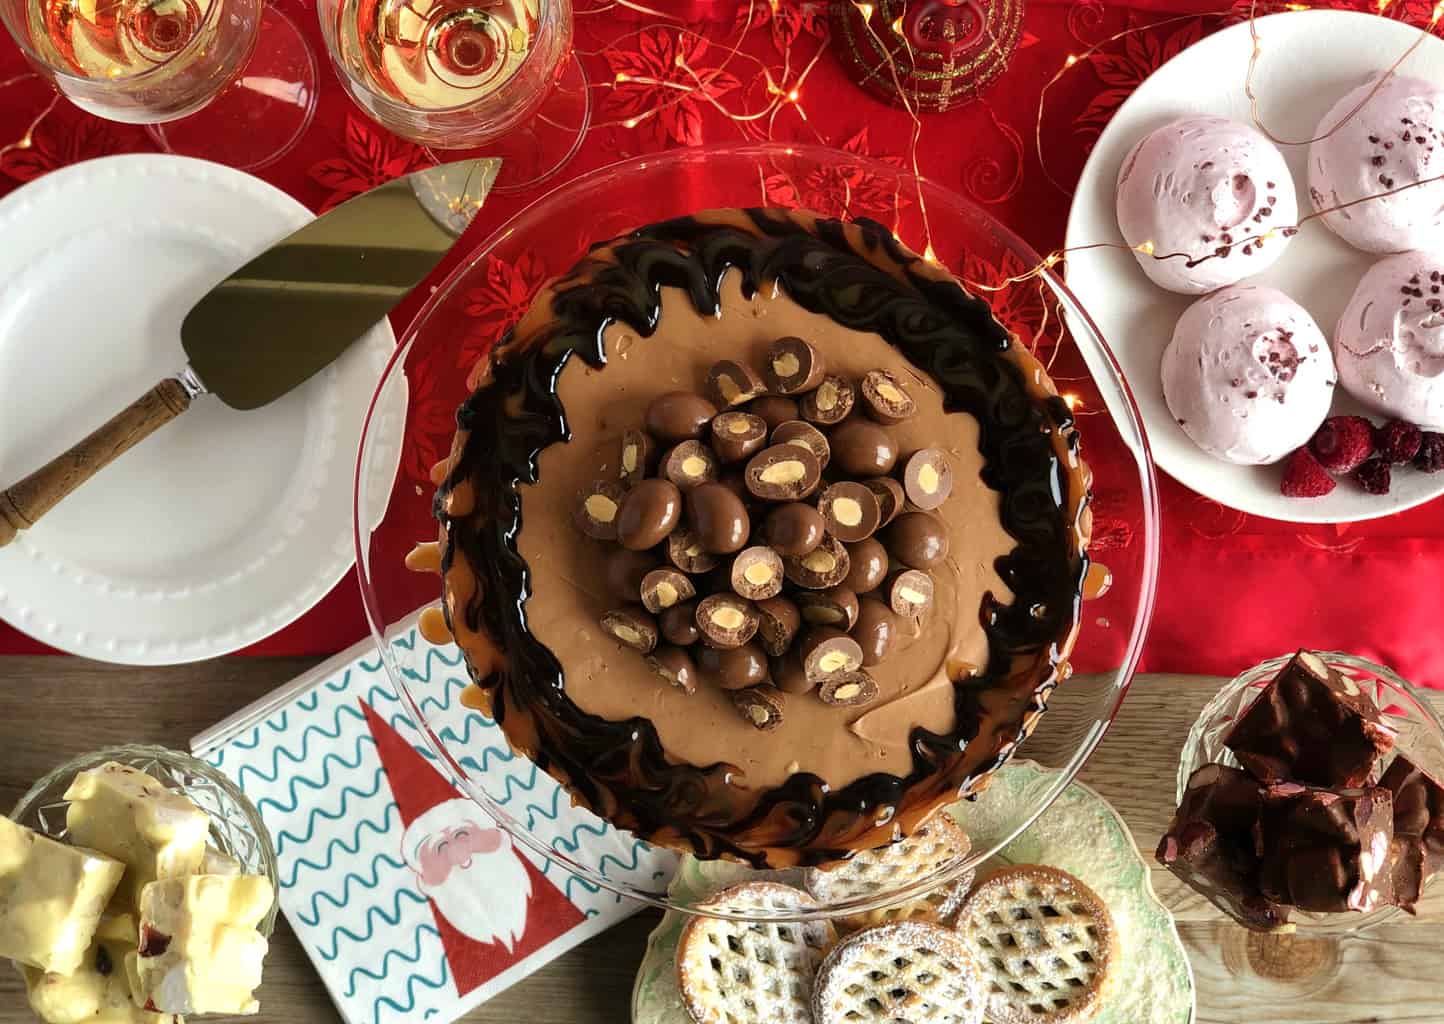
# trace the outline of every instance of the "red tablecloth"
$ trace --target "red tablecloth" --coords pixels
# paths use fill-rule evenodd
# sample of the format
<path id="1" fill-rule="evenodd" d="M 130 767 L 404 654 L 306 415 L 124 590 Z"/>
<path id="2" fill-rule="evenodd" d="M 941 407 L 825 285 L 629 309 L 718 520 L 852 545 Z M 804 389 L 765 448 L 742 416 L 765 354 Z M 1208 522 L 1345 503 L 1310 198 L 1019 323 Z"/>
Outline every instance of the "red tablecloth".
<path id="1" fill-rule="evenodd" d="M 1264 520 L 1233 511 L 1163 478 L 1163 565 L 1158 609 L 1144 661 L 1146 670 L 1231 674 L 1266 657 L 1303 645 L 1352 651 L 1391 665 L 1415 681 L 1444 686 L 1434 651 L 1444 599 L 1444 502 L 1364 525 L 1301 526 Z M 1040 90 L 1069 57 L 1133 25 L 1142 30 L 1106 44 L 1079 62 L 1052 92 L 1043 134 L 1049 172 L 1066 186 L 1075 180 L 1094 138 L 1123 99 L 1156 67 L 1193 41 L 1247 14 L 1247 0 L 1228 11 L 1201 0 L 1142 0 L 1129 6 L 1090 0 L 1029 0 L 1023 42 L 1008 71 L 981 101 L 925 120 L 927 139 L 919 154 L 922 172 L 980 201 L 1044 253 L 1060 246 L 1070 197 L 1045 178 L 1033 140 Z M 424 153 L 370 123 L 349 100 L 324 57 L 317 119 L 293 151 L 259 175 L 316 209 L 426 163 Z M 52 96 L 28 70 L 10 40 L 0 41 L 0 194 L 64 164 L 100 155 L 155 148 L 142 130 L 96 120 L 63 102 L 39 123 L 28 146 L 13 147 Z M 859 90 L 829 51 L 818 63 L 799 98 L 807 121 L 789 109 L 775 123 L 774 138 L 823 141 L 876 155 L 904 155 L 912 125 L 906 115 Z M 631 129 L 619 122 L 657 103 L 645 85 L 598 88 L 596 126 L 565 177 L 641 152 L 739 138 L 739 128 L 705 100 L 692 97 Z M 593 83 L 613 83 L 619 71 L 666 81 L 675 75 L 676 25 L 598 0 L 578 0 L 578 47 Z M 781 2 L 775 15 L 766 0 L 758 0 L 742 49 L 777 68 L 790 50 L 793 68 L 827 45 L 826 4 Z M 245 653 L 310 654 L 337 651 L 366 633 L 355 580 L 349 577 L 303 619 Z M 672 13 L 715 43 L 684 42 L 693 69 L 715 67 L 726 56 L 720 42 L 737 40 L 745 0 L 650 0 L 648 6 Z M 279 6 L 302 25 L 318 55 L 324 52 L 312 5 L 279 0 Z M 1425 0 L 1386 3 L 1386 14 L 1423 25 L 1434 6 Z M 44 651 L 44 645 L 0 625 L 0 654 Z M 491 203 L 473 236 L 479 240 L 522 202 Z M 741 99 L 735 79 L 718 75 L 711 88 L 724 106 Z M 417 307 L 413 300 L 394 317 L 399 330 Z M 1371 0 L 1347 6 L 1376 9 Z"/>

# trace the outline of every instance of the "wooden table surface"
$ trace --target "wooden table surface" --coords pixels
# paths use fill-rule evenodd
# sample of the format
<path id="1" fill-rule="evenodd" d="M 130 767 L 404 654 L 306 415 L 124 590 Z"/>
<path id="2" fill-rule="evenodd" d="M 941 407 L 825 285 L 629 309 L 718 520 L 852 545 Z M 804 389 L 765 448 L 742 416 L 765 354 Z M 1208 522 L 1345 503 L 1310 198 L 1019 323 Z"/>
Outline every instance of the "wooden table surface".
<path id="1" fill-rule="evenodd" d="M 1154 888 L 1176 916 L 1197 976 L 1199 1024 L 1381 1022 L 1392 1024 L 1444 1024 L 1444 882 L 1434 886 L 1417 919 L 1392 922 L 1345 941 L 1253 935 L 1233 924 L 1161 868 L 1153 868 Z M 0 658 L 0 806 L 9 809 L 34 779 L 56 764 L 87 750 L 122 742 L 152 742 L 185 749 L 189 737 L 310 667 L 315 660 L 235 658 L 162 669 L 132 669 L 61 657 Z M 1177 756 L 1189 724 L 1221 681 L 1183 676 L 1146 676 L 1138 678 L 1114 726 L 1080 776 L 1120 810 L 1146 854 L 1152 850 L 1171 813 Z M 465 1018 L 469 1022 L 545 1024 L 618 1024 L 627 1020 L 632 977 L 657 914 L 646 910 L 537 972 Z M 285 921 L 279 922 L 261 991 L 261 1020 L 305 1024 L 340 1020 Z M 32 1021 L 16 974 L 0 970 L 0 1024 Z M 1444 709 L 1444 692 L 1434 704 Z"/>

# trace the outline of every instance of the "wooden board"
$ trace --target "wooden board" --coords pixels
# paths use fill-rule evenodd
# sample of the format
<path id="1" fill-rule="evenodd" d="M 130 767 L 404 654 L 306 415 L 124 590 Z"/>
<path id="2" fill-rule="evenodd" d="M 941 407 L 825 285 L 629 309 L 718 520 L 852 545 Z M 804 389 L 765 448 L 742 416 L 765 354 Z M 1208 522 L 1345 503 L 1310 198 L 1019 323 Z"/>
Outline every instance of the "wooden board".
<path id="1" fill-rule="evenodd" d="M 1331 1024 L 1379 1022 L 1394 1024 L 1444 1024 L 1444 883 L 1437 884 L 1415 920 L 1403 919 L 1346 941 L 1249 935 L 1159 867 L 1152 878 L 1158 894 L 1177 916 L 1198 980 L 1199 1024 Z M 102 665 L 71 658 L 0 658 L 0 806 L 9 807 L 42 772 L 85 750 L 130 740 L 183 747 L 190 736 L 312 666 L 315 660 L 234 658 L 175 668 L 137 669 Z M 1146 853 L 1151 850 L 1171 814 L 1177 756 L 1188 727 L 1221 681 L 1179 676 L 1141 676 L 1108 736 L 1081 775 L 1122 813 Z M 633 973 L 656 914 L 647 910 L 555 962 L 464 1018 L 475 1024 L 617 1024 L 627 1019 Z M 267 964 L 260 1020 L 305 1024 L 339 1020 L 295 938 L 281 922 Z M 20 1024 L 31 1019 L 17 976 L 0 969 L 0 1024 Z M 1434 704 L 1444 710 L 1444 692 Z"/>

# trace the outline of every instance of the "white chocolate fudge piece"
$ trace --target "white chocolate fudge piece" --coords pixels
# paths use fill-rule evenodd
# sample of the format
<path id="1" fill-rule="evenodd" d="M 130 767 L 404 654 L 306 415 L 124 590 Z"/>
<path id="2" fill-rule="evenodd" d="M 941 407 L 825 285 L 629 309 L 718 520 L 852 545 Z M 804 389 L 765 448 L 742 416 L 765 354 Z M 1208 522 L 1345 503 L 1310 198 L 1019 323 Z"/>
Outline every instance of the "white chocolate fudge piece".
<path id="1" fill-rule="evenodd" d="M 205 875 L 239 875 L 242 871 L 242 865 L 238 860 L 213 848 L 207 846 L 197 873 Z"/>
<path id="2" fill-rule="evenodd" d="M 93 942 L 79 968 L 70 975 L 43 972 L 31 967 L 21 967 L 30 1005 L 39 1018 L 49 1024 L 175 1024 L 176 1017 L 144 1011 L 134 1002 L 125 967 L 127 957 L 134 957 L 138 933 L 136 919 L 127 913 L 102 918 Z"/>
<path id="3" fill-rule="evenodd" d="M 255 930 L 272 905 L 275 892 L 266 877 L 245 875 L 199 875 L 150 883 L 142 890 L 140 906 L 140 946 L 135 966 L 136 1001 L 147 1009 L 174 1014 L 212 1013 L 253 1014 L 260 1008 L 252 993 L 259 985 L 268 942 Z"/>
<path id="4" fill-rule="evenodd" d="M 0 818 L 0 955 L 30 967 L 66 974 L 76 971 L 92 941 L 103 910 L 120 883 L 125 869 L 122 863 L 94 851 L 66 846 L 4 818 Z"/>
<path id="5" fill-rule="evenodd" d="M 123 862 L 127 868 L 121 894 L 126 906 L 135 908 L 142 888 L 152 881 L 196 874 L 204 857 L 210 822 L 206 813 L 183 796 L 167 789 L 159 781 L 138 769 L 112 762 L 78 774 L 63 797 L 71 803 L 67 815 L 68 838 L 75 844 L 91 847 Z"/>

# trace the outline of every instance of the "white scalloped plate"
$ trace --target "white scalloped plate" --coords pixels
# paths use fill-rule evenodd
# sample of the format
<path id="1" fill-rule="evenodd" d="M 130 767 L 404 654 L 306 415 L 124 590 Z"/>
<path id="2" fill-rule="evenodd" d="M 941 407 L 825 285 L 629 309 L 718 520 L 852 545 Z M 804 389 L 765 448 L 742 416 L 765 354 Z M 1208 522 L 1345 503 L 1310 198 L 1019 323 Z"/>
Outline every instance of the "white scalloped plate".
<path id="1" fill-rule="evenodd" d="M 1172 917 L 1152 890 L 1150 869 L 1122 818 L 1097 792 L 1075 780 L 1036 822 L 1004 847 L 996 859 L 980 866 L 979 877 L 1004 864 L 1041 863 L 1057 867 L 1076 875 L 1097 892 L 1113 913 L 1123 956 L 1106 1000 L 1092 1024 L 1191 1024 L 1195 1016 L 1195 987 L 1191 966 Z M 651 935 L 634 986 L 632 1024 L 689 1024 L 675 979 L 674 958 L 685 915 L 670 910 Z M 954 803 L 948 810 L 980 845 L 1009 825 L 1008 805 L 1025 798 L 1028 790 L 1052 785 L 1056 773 L 1027 760 L 1013 762 L 1001 770 L 978 801 Z M 769 877 L 799 885 L 799 872 L 757 872 L 726 862 L 701 862 L 687 856 L 670 884 L 695 899 L 740 881 Z"/>
<path id="2" fill-rule="evenodd" d="M 348 523 L 360 427 L 367 403 L 395 342 L 388 323 L 374 327 L 335 363 L 285 397 L 255 412 L 234 412 L 213 396 L 201 396 L 187 413 L 117 460 L 0 552 L 0 618 L 33 637 L 70 653 L 127 664 L 172 664 L 214 657 L 263 639 L 310 609 L 351 568 L 354 555 Z M 76 441 L 163 378 L 186 366 L 178 329 L 191 305 L 229 273 L 312 218 L 303 205 L 257 178 L 205 161 L 148 154 L 109 157 L 58 170 L 0 200 L 0 484 L 14 482 Z M 397 459 L 401 440 L 399 415 L 393 418 Z"/>

